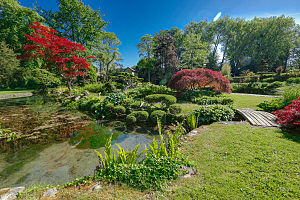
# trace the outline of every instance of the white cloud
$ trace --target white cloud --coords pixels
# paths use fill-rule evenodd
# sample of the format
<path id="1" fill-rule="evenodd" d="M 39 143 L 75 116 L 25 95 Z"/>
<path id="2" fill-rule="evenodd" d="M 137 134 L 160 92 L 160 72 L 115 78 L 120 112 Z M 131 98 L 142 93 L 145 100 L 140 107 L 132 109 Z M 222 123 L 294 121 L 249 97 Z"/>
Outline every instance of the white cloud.
<path id="1" fill-rule="evenodd" d="M 218 13 L 217 14 L 214 18 L 213 21 L 217 21 L 220 17 L 222 13 L 220 12 Z"/>

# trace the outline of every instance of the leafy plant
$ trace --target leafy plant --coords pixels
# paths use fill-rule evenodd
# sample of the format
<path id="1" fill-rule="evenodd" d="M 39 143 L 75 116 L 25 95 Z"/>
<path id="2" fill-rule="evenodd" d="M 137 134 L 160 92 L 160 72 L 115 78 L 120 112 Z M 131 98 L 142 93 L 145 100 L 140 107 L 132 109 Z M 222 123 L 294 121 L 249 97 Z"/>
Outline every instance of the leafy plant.
<path id="1" fill-rule="evenodd" d="M 16 142 L 17 139 L 21 137 L 17 135 L 16 132 L 12 132 L 11 130 L 7 129 L 2 129 L 1 126 L 1 119 L 0 122 L 0 139 L 5 139 L 7 143 L 8 142 L 12 141 L 15 142 Z"/>
<path id="2" fill-rule="evenodd" d="M 138 144 L 133 150 L 129 151 L 130 150 L 125 150 L 117 144 L 119 150 L 114 150 L 112 151 L 111 145 L 112 135 L 110 135 L 105 145 L 104 158 L 96 149 L 95 151 L 99 158 L 99 162 L 100 164 L 97 169 L 98 170 L 103 168 L 107 168 L 113 165 L 122 164 L 132 164 L 137 163 L 138 159 L 140 158 L 143 153 L 144 155 L 147 150 L 145 150 L 138 154 L 139 146 Z"/>
<path id="3" fill-rule="evenodd" d="M 210 106 L 202 106 L 195 110 L 194 111 L 195 115 L 199 116 L 198 117 L 198 121 L 199 125 L 208 124 L 219 121 L 230 121 L 232 120 L 234 116 L 234 112 L 229 106 L 223 105 L 212 105 Z"/>
<path id="4" fill-rule="evenodd" d="M 233 103 L 233 99 L 229 98 L 219 97 L 197 97 L 199 98 L 195 98 L 191 101 L 199 105 L 208 105 L 217 104 L 228 105 L 228 104 L 232 105 Z"/>
<path id="5" fill-rule="evenodd" d="M 200 115 L 198 112 L 197 116 L 195 113 L 191 112 L 188 116 L 186 120 L 187 125 L 190 131 L 191 130 L 195 130 L 193 129 L 198 128 L 198 123 L 199 115 Z"/>

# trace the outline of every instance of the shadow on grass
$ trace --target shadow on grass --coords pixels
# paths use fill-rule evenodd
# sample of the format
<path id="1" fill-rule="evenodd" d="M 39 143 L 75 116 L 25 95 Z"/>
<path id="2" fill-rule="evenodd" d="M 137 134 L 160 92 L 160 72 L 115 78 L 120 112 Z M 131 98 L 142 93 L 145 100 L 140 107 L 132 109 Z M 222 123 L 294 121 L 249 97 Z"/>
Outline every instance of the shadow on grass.
<path id="1" fill-rule="evenodd" d="M 280 131 L 283 135 L 282 137 L 295 142 L 300 143 L 300 129 L 292 129 L 294 130 L 286 129 L 281 129 Z"/>

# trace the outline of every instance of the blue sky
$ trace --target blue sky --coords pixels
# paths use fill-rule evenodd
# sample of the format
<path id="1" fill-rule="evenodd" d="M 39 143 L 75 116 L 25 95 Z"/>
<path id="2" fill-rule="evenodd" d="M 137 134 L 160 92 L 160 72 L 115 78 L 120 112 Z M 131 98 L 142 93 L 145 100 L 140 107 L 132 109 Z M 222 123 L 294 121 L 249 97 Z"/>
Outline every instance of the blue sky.
<path id="1" fill-rule="evenodd" d="M 95 10 L 100 7 L 102 14 L 105 14 L 104 19 L 109 22 L 108 31 L 115 33 L 122 43 L 120 47 L 120 51 L 124 59 L 123 64 L 126 68 L 135 65 L 139 59 L 136 46 L 143 35 L 148 34 L 153 34 L 162 29 L 168 29 L 175 27 L 182 28 L 191 21 L 199 21 L 206 18 L 212 20 L 218 12 L 222 12 L 222 16 L 227 15 L 248 19 L 252 19 L 254 16 L 261 17 L 277 16 L 284 14 L 295 18 L 297 23 L 300 24 L 300 0 L 83 0 L 84 3 L 91 6 Z M 41 7 L 48 9 L 57 9 L 56 0 L 37 0 Z M 20 5 L 33 8 L 34 0 L 19 0 Z"/>

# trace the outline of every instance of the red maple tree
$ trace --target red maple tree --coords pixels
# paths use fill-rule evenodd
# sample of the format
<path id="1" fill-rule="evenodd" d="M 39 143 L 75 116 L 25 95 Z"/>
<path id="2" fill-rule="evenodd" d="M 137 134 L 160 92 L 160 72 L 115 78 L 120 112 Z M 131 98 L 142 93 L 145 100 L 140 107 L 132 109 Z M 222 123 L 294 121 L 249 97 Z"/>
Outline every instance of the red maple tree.
<path id="1" fill-rule="evenodd" d="M 230 81 L 226 78 L 219 72 L 210 70 L 211 69 L 205 69 L 202 68 L 198 69 L 188 69 L 179 71 L 174 75 L 173 75 L 168 84 L 169 87 L 178 91 L 192 90 L 200 88 L 208 87 L 212 87 L 213 89 L 217 91 L 221 91 L 229 93 L 231 93 L 230 85 Z"/>
<path id="2" fill-rule="evenodd" d="M 18 57 L 19 59 L 26 60 L 36 58 L 40 58 L 44 60 L 47 64 L 44 68 L 55 68 L 62 76 L 66 80 L 69 90 L 70 90 L 72 86 L 72 82 L 76 76 L 84 76 L 85 72 L 84 71 L 89 69 L 90 64 L 85 58 L 96 58 L 92 56 L 78 57 L 87 52 L 83 45 L 78 44 L 67 39 L 56 36 L 57 31 L 46 26 L 41 25 L 37 22 L 33 22 L 33 25 L 28 25 L 35 31 L 30 35 L 25 35 L 28 41 L 30 41 L 34 44 L 30 45 L 25 45 L 22 49 L 28 53 Z"/>

